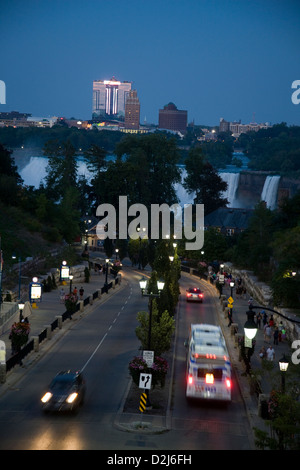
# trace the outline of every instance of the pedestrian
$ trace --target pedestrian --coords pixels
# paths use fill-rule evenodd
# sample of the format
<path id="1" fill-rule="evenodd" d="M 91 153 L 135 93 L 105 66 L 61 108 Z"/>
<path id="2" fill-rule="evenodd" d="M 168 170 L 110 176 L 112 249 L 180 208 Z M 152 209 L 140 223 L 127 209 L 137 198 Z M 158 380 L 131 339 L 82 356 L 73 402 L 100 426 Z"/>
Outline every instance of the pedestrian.
<path id="1" fill-rule="evenodd" d="M 270 343 L 272 332 L 272 330 L 268 323 L 267 323 L 264 328 L 264 340 L 268 343 Z"/>
<path id="2" fill-rule="evenodd" d="M 73 293 L 76 297 L 77 295 L 77 291 L 78 293 L 76 285 L 73 291 Z"/>
<path id="3" fill-rule="evenodd" d="M 253 299 L 251 296 L 250 299 L 249 298 L 248 303 L 249 307 L 253 306 Z"/>
<path id="4" fill-rule="evenodd" d="M 274 361 L 275 357 L 275 352 L 272 346 L 273 345 L 270 345 L 266 352 L 268 362 L 269 361 Z"/>
<path id="5" fill-rule="evenodd" d="M 279 337 L 279 331 L 278 327 L 275 327 L 274 334 L 273 332 L 274 345 L 278 345 Z"/>
<path id="6" fill-rule="evenodd" d="M 271 328 L 273 327 L 275 323 L 274 320 L 273 315 L 270 316 L 269 324 Z"/>
<path id="7" fill-rule="evenodd" d="M 260 312 L 259 312 L 256 317 L 257 325 L 258 329 L 262 328 L 261 327 L 261 324 L 262 316 Z"/>
<path id="8" fill-rule="evenodd" d="M 82 286 L 79 291 L 80 299 L 81 301 L 83 298 L 84 290 Z"/>
<path id="9" fill-rule="evenodd" d="M 261 312 L 263 318 L 263 322 L 264 328 L 267 323 L 268 317 L 267 313 L 263 310 Z"/>
<path id="10" fill-rule="evenodd" d="M 259 356 L 262 360 L 263 359 L 266 357 L 266 351 L 264 346 L 262 346 L 261 350 L 260 348 Z"/>
<path id="11" fill-rule="evenodd" d="M 65 293 L 64 289 L 62 288 L 61 287 L 60 294 L 60 303 L 64 303 Z"/>

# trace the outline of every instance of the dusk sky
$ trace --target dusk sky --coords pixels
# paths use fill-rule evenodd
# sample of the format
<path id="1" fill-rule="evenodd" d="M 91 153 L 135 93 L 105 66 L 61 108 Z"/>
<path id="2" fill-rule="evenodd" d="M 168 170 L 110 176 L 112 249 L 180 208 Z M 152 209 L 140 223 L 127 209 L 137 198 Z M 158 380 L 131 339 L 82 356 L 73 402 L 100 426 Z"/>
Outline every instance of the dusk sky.
<path id="1" fill-rule="evenodd" d="M 158 111 L 171 101 L 180 109 L 188 110 L 188 121 L 211 126 L 218 125 L 221 117 L 229 121 L 241 119 L 242 123 L 257 122 L 300 124 L 300 106 L 292 103 L 292 82 L 300 79 L 300 4 L 299 0 L 112 0 L 0 0 L 0 79 L 6 84 L 6 104 L 0 104 L 0 112 L 13 110 L 30 113 L 34 116 L 63 116 L 67 118 L 92 119 L 92 81 L 115 78 L 121 81 L 132 81 L 141 103 L 141 122 L 158 124 Z"/>

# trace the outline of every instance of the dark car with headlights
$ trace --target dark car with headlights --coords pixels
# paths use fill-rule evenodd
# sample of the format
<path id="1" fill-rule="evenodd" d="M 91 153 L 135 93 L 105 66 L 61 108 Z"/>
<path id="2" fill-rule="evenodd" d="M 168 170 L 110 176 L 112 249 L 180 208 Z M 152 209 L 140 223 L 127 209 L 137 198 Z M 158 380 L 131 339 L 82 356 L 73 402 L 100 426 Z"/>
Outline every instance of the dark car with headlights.
<path id="1" fill-rule="evenodd" d="M 44 411 L 74 411 L 83 403 L 86 389 L 85 382 L 81 372 L 65 371 L 61 371 L 52 380 L 46 392 L 41 399 L 42 405 Z"/>

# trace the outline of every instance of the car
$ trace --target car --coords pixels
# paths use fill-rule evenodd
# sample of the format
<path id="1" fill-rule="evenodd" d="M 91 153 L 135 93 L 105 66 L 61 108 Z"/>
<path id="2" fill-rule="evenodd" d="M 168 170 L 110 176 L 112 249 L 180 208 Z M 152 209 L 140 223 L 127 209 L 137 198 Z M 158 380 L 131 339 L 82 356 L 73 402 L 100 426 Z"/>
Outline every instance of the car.
<path id="1" fill-rule="evenodd" d="M 204 296 L 202 291 L 198 288 L 194 287 L 192 287 L 186 290 L 186 301 L 203 302 L 203 300 Z"/>
<path id="2" fill-rule="evenodd" d="M 79 406 L 83 404 L 86 388 L 85 382 L 82 373 L 79 371 L 73 371 L 70 370 L 66 371 L 60 371 L 52 380 L 47 390 L 44 394 L 41 399 L 43 411 L 73 411 L 77 410 Z"/>

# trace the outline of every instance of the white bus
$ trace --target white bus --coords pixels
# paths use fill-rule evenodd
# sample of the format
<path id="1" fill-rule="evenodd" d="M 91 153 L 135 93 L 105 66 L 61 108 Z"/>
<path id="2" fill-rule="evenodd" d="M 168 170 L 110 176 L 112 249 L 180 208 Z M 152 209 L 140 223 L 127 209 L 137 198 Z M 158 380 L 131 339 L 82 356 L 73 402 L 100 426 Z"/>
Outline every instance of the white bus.
<path id="1" fill-rule="evenodd" d="M 220 327 L 208 324 L 191 324 L 189 340 L 186 344 L 188 349 L 187 356 L 186 398 L 194 398 L 214 400 L 229 402 L 231 401 L 231 390 L 232 386 L 231 375 L 231 365 L 224 337 Z"/>

